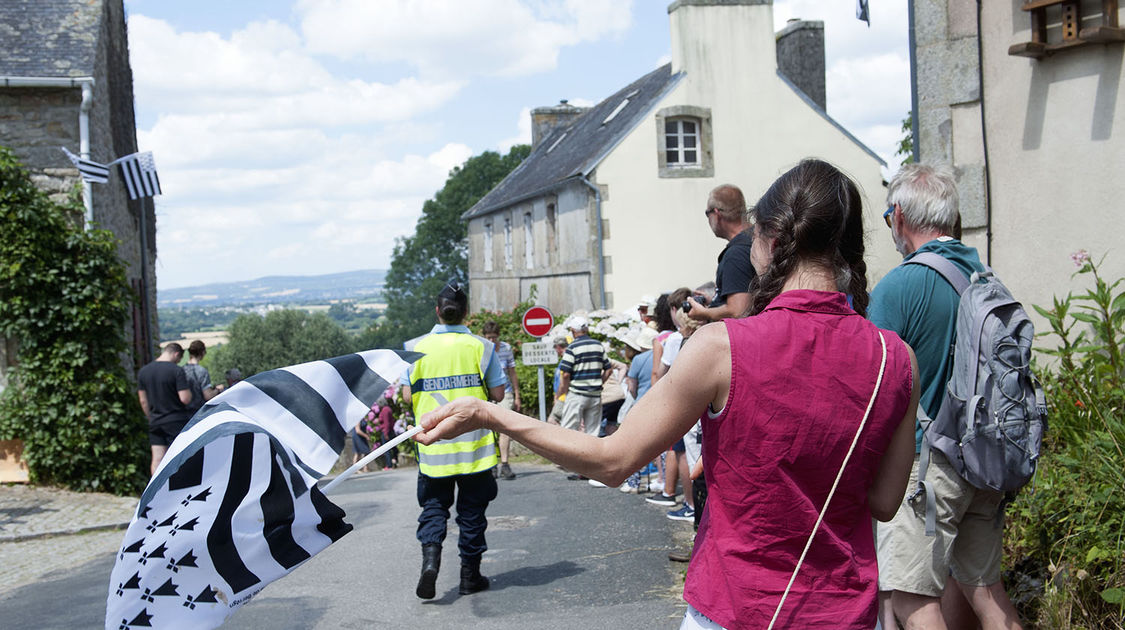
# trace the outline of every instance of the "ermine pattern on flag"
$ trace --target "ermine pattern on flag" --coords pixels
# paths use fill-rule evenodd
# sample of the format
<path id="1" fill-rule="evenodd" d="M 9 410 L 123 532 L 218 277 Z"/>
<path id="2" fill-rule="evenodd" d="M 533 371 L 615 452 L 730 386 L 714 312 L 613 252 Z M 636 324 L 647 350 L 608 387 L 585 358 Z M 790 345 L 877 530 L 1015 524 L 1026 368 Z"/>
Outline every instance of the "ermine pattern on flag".
<path id="1" fill-rule="evenodd" d="M 143 495 L 123 541 L 109 584 L 105 628 L 120 630 L 137 627 L 214 628 L 269 583 L 285 575 L 352 529 L 343 511 L 324 496 L 315 484 L 335 464 L 347 433 L 418 354 L 400 351 L 374 350 L 262 373 L 248 378 L 213 399 L 196 414 L 174 442 Z"/>
<path id="2" fill-rule="evenodd" d="M 109 169 L 107 165 L 101 164 L 81 157 L 71 152 L 64 147 L 60 147 L 78 170 L 83 181 L 98 183 L 106 183 L 108 180 Z"/>
<path id="3" fill-rule="evenodd" d="M 119 158 L 112 163 L 118 165 L 130 199 L 135 200 L 144 197 L 151 197 L 162 194 L 154 161 L 151 151 L 132 154 Z"/>

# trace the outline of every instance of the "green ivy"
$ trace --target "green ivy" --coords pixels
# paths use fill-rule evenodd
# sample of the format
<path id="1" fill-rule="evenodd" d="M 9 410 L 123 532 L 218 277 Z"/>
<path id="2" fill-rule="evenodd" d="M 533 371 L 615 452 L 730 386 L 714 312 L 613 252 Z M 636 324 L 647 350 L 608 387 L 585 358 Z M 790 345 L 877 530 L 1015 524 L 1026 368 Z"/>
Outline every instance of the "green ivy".
<path id="1" fill-rule="evenodd" d="M 115 235 L 103 229 L 80 230 L 70 218 L 81 214 L 81 206 L 75 194 L 66 206 L 54 203 L 33 184 L 28 174 L 9 149 L 0 146 L 0 280 L 0 335 L 18 341 L 18 365 L 9 372 L 9 385 L 0 396 L 0 439 L 22 439 L 25 444 L 24 456 L 33 482 L 124 494 L 140 490 L 147 479 L 148 448 L 145 421 L 122 365 L 126 350 L 125 325 L 134 296 L 129 291 L 124 263 L 117 257 Z"/>

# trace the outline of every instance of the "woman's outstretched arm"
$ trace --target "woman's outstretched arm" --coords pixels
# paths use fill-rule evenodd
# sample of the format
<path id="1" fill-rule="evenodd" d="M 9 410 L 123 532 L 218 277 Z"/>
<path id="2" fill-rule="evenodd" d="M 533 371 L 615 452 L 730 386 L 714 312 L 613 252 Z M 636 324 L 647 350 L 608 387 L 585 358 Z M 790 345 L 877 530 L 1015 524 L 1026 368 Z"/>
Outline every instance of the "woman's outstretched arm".
<path id="1" fill-rule="evenodd" d="M 611 436 L 600 438 L 545 423 L 474 398 L 464 398 L 453 401 L 423 416 L 419 421 L 424 430 L 414 438 L 421 443 L 428 444 L 480 428 L 500 431 L 546 458 L 571 470 L 611 485 L 617 485 L 684 435 L 710 405 L 717 409 L 725 405 L 730 381 L 730 346 L 724 323 L 716 323 L 704 327 L 697 331 L 666 375 L 629 411 L 628 420 Z"/>

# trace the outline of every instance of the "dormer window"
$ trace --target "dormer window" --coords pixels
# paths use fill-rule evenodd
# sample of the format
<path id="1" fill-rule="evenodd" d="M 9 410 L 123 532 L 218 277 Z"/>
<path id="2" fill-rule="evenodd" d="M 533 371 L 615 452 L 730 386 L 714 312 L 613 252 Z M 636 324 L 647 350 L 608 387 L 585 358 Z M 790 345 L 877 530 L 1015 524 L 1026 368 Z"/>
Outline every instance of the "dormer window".
<path id="1" fill-rule="evenodd" d="M 711 115 L 709 109 L 695 106 L 681 105 L 664 108 L 658 111 L 656 117 L 658 136 L 658 159 L 659 177 L 664 178 L 695 177 L 712 177 L 714 173 L 711 130 Z"/>

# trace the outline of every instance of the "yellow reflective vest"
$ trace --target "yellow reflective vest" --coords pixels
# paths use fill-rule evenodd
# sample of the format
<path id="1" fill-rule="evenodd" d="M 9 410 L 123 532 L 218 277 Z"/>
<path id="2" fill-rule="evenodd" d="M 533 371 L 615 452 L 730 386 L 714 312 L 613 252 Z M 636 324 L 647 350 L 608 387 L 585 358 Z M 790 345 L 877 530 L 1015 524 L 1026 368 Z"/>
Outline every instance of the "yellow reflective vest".
<path id="1" fill-rule="evenodd" d="M 405 348 L 425 355 L 414 364 L 410 376 L 410 384 L 414 414 L 417 419 L 445 402 L 468 396 L 489 400 L 484 375 L 489 361 L 493 360 L 493 344 L 486 339 L 462 332 L 432 333 L 407 341 Z M 429 445 L 418 444 L 420 473 L 430 477 L 443 477 L 477 473 L 493 468 L 497 463 L 494 434 L 491 430 L 481 429 Z"/>

